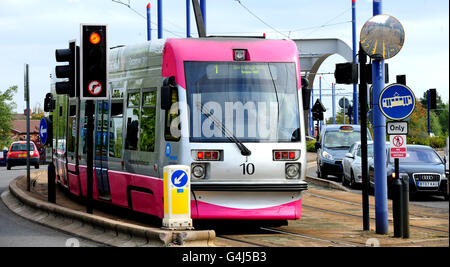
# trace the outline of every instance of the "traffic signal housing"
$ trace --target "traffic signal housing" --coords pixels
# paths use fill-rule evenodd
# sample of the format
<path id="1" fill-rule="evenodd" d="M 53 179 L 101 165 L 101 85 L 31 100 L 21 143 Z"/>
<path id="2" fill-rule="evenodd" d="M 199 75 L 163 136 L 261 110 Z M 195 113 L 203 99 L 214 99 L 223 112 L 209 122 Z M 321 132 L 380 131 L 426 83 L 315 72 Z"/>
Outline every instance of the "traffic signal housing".
<path id="1" fill-rule="evenodd" d="M 57 49 L 55 52 L 55 57 L 57 62 L 66 62 L 69 64 L 63 65 L 59 65 L 55 67 L 55 73 L 57 78 L 64 78 L 68 80 L 66 81 L 55 82 L 55 89 L 57 94 L 68 94 L 70 97 L 74 97 L 78 95 L 79 89 L 79 48 L 80 47 L 76 46 L 76 41 L 69 41 L 69 49 Z"/>
<path id="2" fill-rule="evenodd" d="M 429 109 L 437 109 L 437 100 L 436 89 L 429 89 L 429 105 L 430 105 Z"/>
<path id="3" fill-rule="evenodd" d="M 336 82 L 336 83 L 341 84 L 357 84 L 358 82 L 358 66 L 357 64 L 349 63 L 338 63 L 337 65 L 336 63 L 336 68 L 334 74 Z"/>
<path id="4" fill-rule="evenodd" d="M 108 71 L 107 64 L 108 60 L 107 37 L 107 29 L 106 25 L 95 25 L 81 24 L 81 81 L 82 91 L 81 99 L 107 99 L 108 95 L 107 84 L 108 76 Z"/>

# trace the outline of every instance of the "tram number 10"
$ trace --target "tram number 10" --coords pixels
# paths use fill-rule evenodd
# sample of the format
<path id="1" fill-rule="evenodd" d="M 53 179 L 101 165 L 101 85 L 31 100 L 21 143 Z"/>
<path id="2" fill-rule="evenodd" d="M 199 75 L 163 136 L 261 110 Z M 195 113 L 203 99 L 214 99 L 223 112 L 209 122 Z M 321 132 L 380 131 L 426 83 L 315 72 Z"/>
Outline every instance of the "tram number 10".
<path id="1" fill-rule="evenodd" d="M 243 175 L 249 174 L 247 175 L 253 175 L 255 171 L 255 167 L 253 163 L 243 163 L 239 166 L 242 166 Z"/>

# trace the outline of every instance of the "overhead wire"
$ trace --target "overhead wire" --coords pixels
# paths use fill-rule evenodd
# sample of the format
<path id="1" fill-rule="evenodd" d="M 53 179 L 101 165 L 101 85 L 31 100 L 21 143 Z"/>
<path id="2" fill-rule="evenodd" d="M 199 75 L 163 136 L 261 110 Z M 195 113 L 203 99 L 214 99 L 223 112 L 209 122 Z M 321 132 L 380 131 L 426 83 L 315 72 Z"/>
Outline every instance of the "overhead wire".
<path id="1" fill-rule="evenodd" d="M 285 37 L 289 39 L 291 38 L 287 35 L 286 35 L 275 28 L 267 23 L 254 13 L 247 7 L 243 4 L 242 4 L 240 0 L 234 0 L 238 3 L 249 13 L 265 25 L 281 35 L 285 36 Z"/>
<path id="2" fill-rule="evenodd" d="M 127 7 L 138 15 L 145 19 L 147 19 L 145 15 L 142 14 L 133 8 L 132 8 L 130 4 L 130 0 L 128 2 L 128 4 L 125 3 L 120 0 L 112 0 L 112 2 L 118 3 L 123 5 Z M 163 31 L 165 31 L 174 35 L 181 38 L 184 37 L 180 35 L 173 31 L 169 30 L 168 29 L 163 27 Z M 150 23 L 156 26 L 159 26 L 156 23 L 152 22 Z M 168 22 L 172 24 L 174 24 L 169 21 Z"/>

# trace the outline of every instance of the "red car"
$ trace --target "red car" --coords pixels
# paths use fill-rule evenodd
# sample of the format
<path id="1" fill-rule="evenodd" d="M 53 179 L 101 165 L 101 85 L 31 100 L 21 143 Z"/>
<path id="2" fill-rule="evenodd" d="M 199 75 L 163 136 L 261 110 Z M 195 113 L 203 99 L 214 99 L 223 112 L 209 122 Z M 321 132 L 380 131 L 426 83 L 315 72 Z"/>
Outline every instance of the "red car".
<path id="1" fill-rule="evenodd" d="M 18 142 L 13 142 L 10 147 L 7 155 L 6 164 L 8 171 L 14 166 L 20 166 L 27 165 L 27 141 L 20 141 Z M 34 165 L 37 170 L 39 167 L 39 157 L 40 159 L 39 153 L 34 142 L 30 142 L 30 165 Z"/>

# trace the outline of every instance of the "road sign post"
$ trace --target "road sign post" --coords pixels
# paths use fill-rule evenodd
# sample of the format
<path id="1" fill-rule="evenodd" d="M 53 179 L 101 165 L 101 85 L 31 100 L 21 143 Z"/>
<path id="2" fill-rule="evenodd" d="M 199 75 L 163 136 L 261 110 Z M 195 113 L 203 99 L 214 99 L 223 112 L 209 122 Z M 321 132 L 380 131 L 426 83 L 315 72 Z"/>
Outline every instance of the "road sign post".
<path id="1" fill-rule="evenodd" d="M 382 0 L 373 0 L 373 17 L 366 22 L 361 29 L 360 40 L 361 47 L 368 56 L 372 58 L 372 88 L 373 110 L 372 114 L 373 118 L 374 140 L 374 171 L 375 193 L 375 210 L 376 234 L 388 234 L 388 216 L 387 193 L 386 170 L 386 132 L 385 134 L 386 121 L 380 110 L 382 108 L 377 102 L 385 83 L 385 67 L 384 60 L 393 57 L 400 51 L 403 46 L 405 36 L 403 27 L 397 19 L 389 15 L 382 14 Z"/>
<path id="2" fill-rule="evenodd" d="M 164 210 L 163 227 L 169 229 L 193 229 L 190 208 L 190 167 L 182 165 L 170 165 L 163 168 L 164 184 Z"/>

